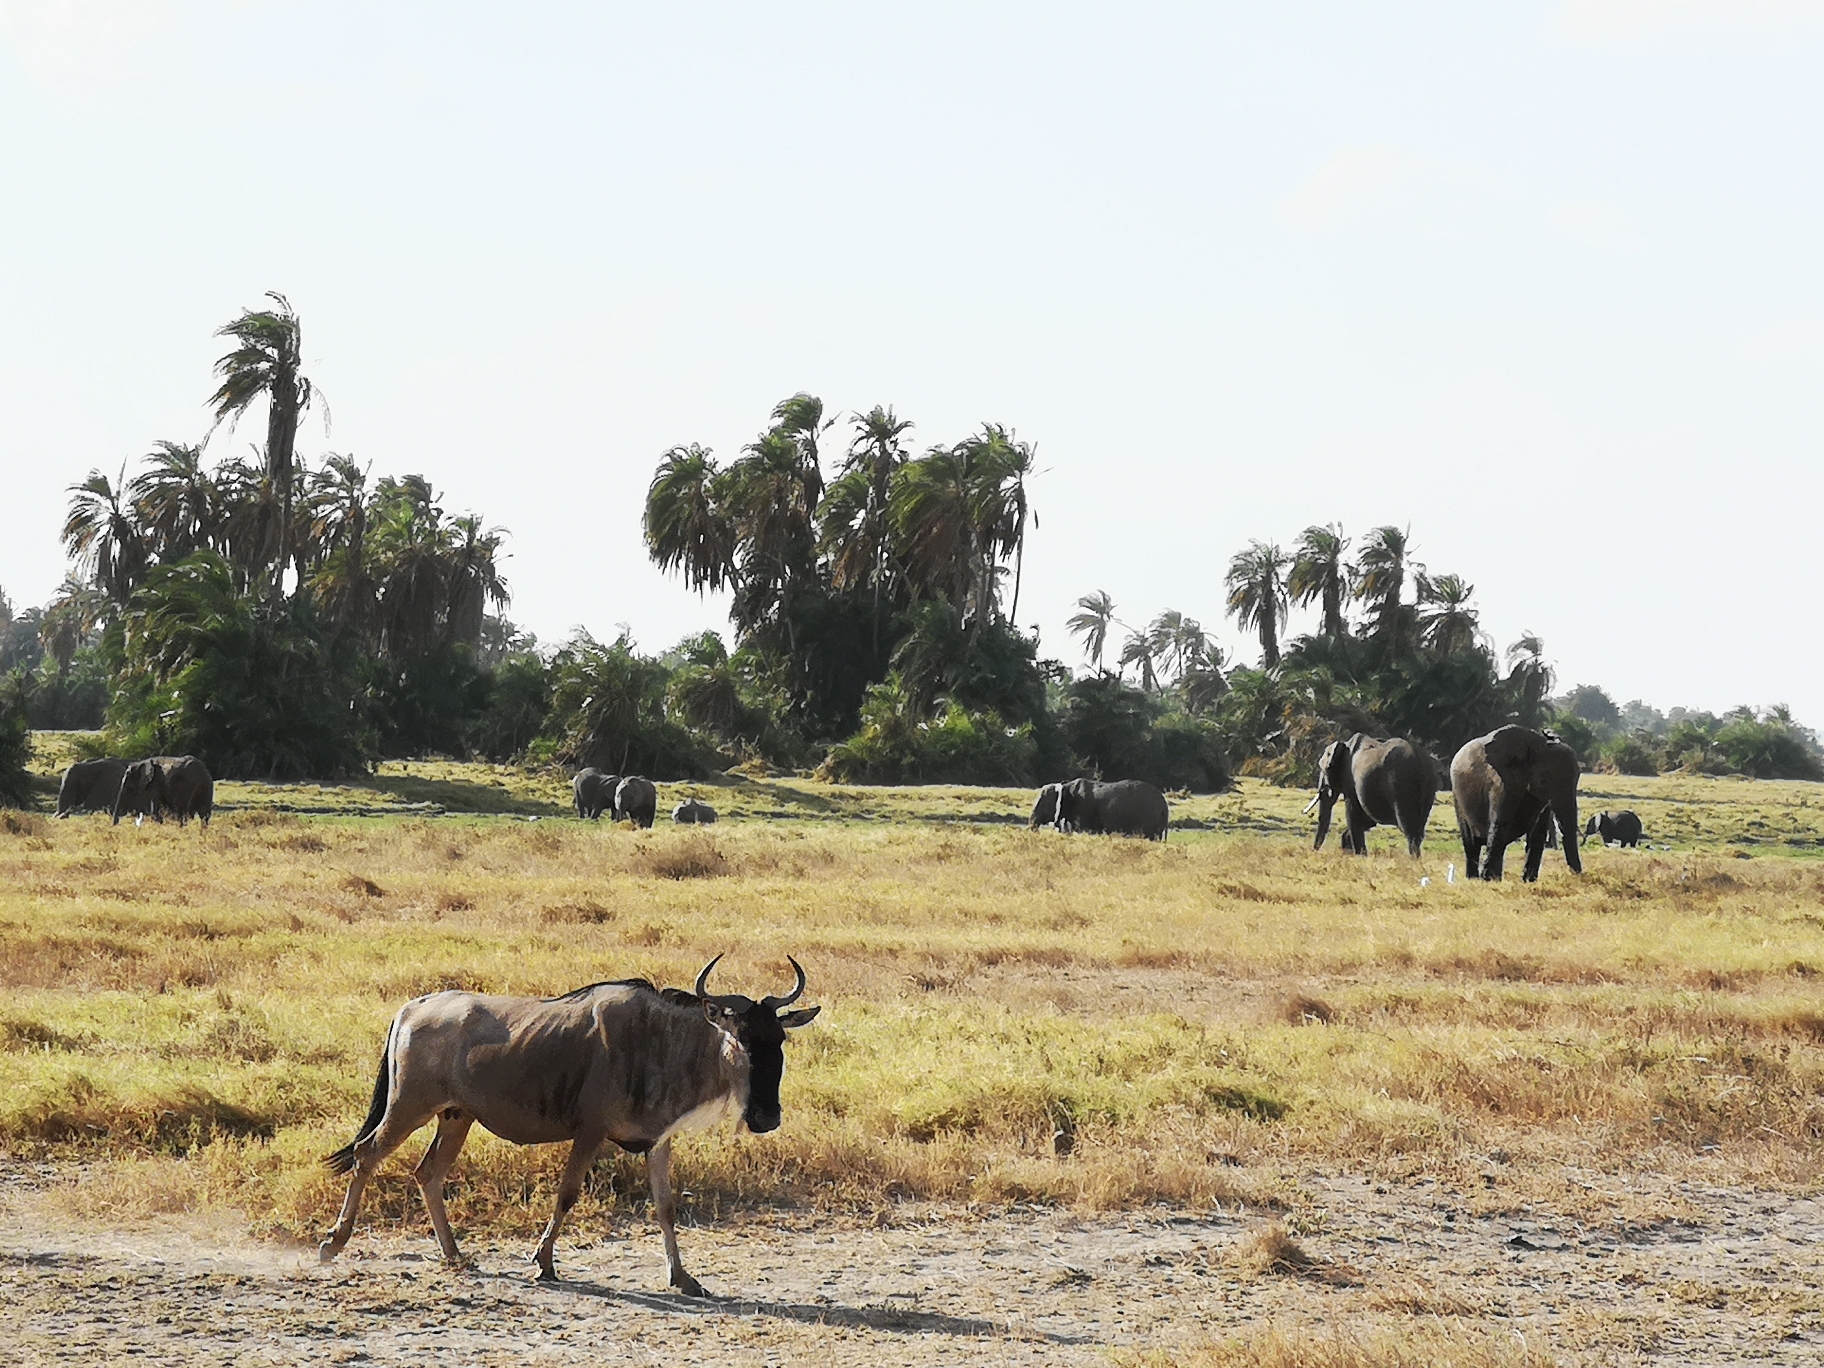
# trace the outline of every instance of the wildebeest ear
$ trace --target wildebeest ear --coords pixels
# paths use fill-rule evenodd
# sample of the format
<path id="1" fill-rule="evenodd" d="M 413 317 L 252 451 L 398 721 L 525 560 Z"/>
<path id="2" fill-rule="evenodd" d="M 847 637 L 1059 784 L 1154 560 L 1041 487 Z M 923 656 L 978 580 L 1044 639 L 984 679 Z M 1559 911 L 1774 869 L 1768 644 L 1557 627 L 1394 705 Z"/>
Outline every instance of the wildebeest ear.
<path id="1" fill-rule="evenodd" d="M 712 998 L 704 998 L 703 1003 L 704 1014 L 707 1020 L 714 1024 L 719 1024 L 733 1016 L 732 1011 L 718 1003 Z"/>
<path id="2" fill-rule="evenodd" d="M 790 1029 L 806 1025 L 816 1017 L 821 1010 L 821 1006 L 814 1006 L 791 1012 L 781 1015 L 778 1019 L 781 1026 Z"/>

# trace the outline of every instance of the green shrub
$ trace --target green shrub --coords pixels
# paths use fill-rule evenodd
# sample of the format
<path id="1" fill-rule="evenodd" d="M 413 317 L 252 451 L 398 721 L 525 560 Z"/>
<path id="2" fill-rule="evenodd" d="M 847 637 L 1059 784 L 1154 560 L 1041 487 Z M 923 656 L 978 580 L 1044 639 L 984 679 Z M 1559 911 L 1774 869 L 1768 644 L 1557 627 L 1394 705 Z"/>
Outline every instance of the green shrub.
<path id="1" fill-rule="evenodd" d="M 1602 753 L 1604 762 L 1616 772 L 1624 775 L 1651 776 L 1659 773 L 1659 754 L 1650 737 L 1644 738 L 1638 735 L 1629 735 L 1616 738 L 1604 747 Z"/>
<path id="2" fill-rule="evenodd" d="M 831 749 L 818 772 L 821 778 L 838 782 L 890 784 L 911 783 L 971 783 L 1022 786 L 1035 782 L 1038 748 L 1030 723 L 1010 728 L 995 711 L 972 712 L 951 701 L 931 720 L 920 720 L 896 672 L 885 683 L 871 687 L 863 707 L 861 731 Z"/>
<path id="3" fill-rule="evenodd" d="M 27 770 L 30 746 L 29 719 L 23 669 L 16 669 L 0 682 L 0 805 L 24 808 L 31 804 L 30 777 Z"/>

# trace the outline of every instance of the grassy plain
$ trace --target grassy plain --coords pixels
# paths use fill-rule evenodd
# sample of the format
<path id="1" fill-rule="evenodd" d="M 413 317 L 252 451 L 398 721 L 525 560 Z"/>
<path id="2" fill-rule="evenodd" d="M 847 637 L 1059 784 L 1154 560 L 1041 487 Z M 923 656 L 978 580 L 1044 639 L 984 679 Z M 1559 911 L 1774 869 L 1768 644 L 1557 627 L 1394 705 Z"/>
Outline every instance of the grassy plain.
<path id="1" fill-rule="evenodd" d="M 1540 884 L 1471 885 L 1446 873 L 1461 858 L 1441 804 L 1424 860 L 1410 863 L 1381 832 L 1367 860 L 1309 851 L 1301 795 L 1246 781 L 1232 794 L 1178 801 L 1166 845 L 1027 832 L 1019 790 L 841 788 L 782 778 L 667 786 L 663 801 L 698 792 L 725 814 L 714 829 L 637 832 L 567 818 L 562 777 L 498 767 L 411 763 L 349 787 L 223 785 L 212 829 L 0 816 L 0 1145 L 15 1155 L 106 1161 L 80 1198 L 96 1212 L 238 1207 L 263 1230 L 306 1238 L 332 1214 L 341 1187 L 313 1161 L 351 1136 L 364 1111 L 386 1022 L 407 997 L 447 986 L 545 995 L 611 976 L 687 984 L 708 957 L 728 951 L 718 981 L 756 993 L 784 988 L 786 952 L 805 962 L 824 1015 L 790 1047 L 780 1133 L 691 1140 L 678 1169 L 704 1212 L 762 1202 L 885 1214 L 904 1201 L 1063 1203 L 1085 1208 L 1297 1203 L 1295 1174 L 1311 1167 L 1466 1176 L 1490 1210 L 1544 1196 L 1590 1209 L 1622 1199 L 1578 1192 L 1563 1168 L 1689 1167 L 1741 1180 L 1787 1180 L 1814 1170 L 1824 1128 L 1824 862 L 1791 856 L 1824 840 L 1824 801 L 1815 785 L 1586 776 L 1585 806 L 1635 806 L 1662 850 L 1588 850 L 1581 880 L 1550 854 Z M 524 1227 L 556 1178 L 553 1156 L 478 1137 L 466 1152 L 451 1204 L 460 1225 Z M 421 1221 L 404 1151 L 368 1201 L 375 1219 Z M 586 1202 L 638 1201 L 639 1164 L 604 1160 Z M 39 752 L 47 775 L 63 757 L 55 736 Z"/>

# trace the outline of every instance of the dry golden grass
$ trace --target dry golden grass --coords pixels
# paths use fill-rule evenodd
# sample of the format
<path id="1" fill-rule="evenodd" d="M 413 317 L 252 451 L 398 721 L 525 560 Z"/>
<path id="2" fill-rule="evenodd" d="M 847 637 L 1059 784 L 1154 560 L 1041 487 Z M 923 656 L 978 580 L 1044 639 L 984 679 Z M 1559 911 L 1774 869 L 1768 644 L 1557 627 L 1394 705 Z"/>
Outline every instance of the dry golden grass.
<path id="1" fill-rule="evenodd" d="M 1295 1331 L 1272 1327 L 1237 1338 L 1179 1350 L 1117 1356 L 1117 1361 L 1131 1368 L 1550 1368 L 1562 1361 L 1548 1350 L 1530 1346 L 1518 1331 L 1496 1332 L 1461 1329 L 1442 1324 L 1363 1329 Z"/>
<path id="2" fill-rule="evenodd" d="M 717 980 L 755 993 L 782 988 L 788 951 L 805 963 L 824 1015 L 791 1045 L 780 1133 L 692 1140 L 678 1170 L 702 1209 L 762 1201 L 874 1210 L 907 1199 L 1062 1202 L 1092 1208 L 1272 1201 L 1293 1164 L 1480 1173 L 1487 1152 L 1597 1166 L 1690 1161 L 1777 1177 L 1814 1171 L 1823 1119 L 1824 864 L 1708 852 L 1589 851 L 1582 880 L 1552 855 L 1539 885 L 1446 883 L 1455 852 L 1435 840 L 1424 861 L 1312 851 L 1255 818 L 1268 805 L 1295 815 L 1299 796 L 1252 791 L 1197 801 L 1222 828 L 1156 844 L 1026 832 L 1018 793 L 948 790 L 835 790 L 783 781 L 743 781 L 743 801 L 789 804 L 792 816 L 641 833 L 566 819 L 302 817 L 259 807 L 226 810 L 208 831 L 21 817 L 0 830 L 0 1147 L 114 1161 L 80 1201 L 153 1210 L 240 1206 L 267 1228 L 305 1234 L 332 1213 L 340 1187 L 314 1164 L 359 1125 L 388 1018 L 410 996 L 445 987 L 543 995 L 633 974 L 685 985 L 710 956 L 728 951 Z M 453 1184 L 458 1221 L 522 1226 L 552 1190 L 556 1156 L 476 1137 Z M 373 1215 L 421 1219 L 403 1152 L 376 1186 Z M 644 1186 L 640 1163 L 620 1158 L 598 1168 L 588 1201 L 617 1203 Z M 1517 1161 L 1485 1200 L 1504 1202 L 1545 1169 Z M 1762 785 L 1715 785 L 1763 812 Z M 1699 813 L 1717 831 L 1759 818 Z"/>

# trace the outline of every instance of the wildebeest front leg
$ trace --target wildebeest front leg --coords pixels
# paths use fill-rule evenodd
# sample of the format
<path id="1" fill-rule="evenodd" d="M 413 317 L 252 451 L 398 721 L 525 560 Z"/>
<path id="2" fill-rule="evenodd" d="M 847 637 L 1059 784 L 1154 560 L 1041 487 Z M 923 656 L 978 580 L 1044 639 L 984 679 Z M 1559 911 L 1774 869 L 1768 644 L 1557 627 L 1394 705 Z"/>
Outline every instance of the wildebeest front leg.
<path id="1" fill-rule="evenodd" d="M 669 1269 L 669 1284 L 687 1296 L 704 1298 L 707 1294 L 699 1282 L 684 1270 L 679 1254 L 675 1228 L 675 1201 L 669 1178 L 671 1143 L 667 1140 L 655 1146 L 648 1156 L 650 1184 L 657 1216 L 662 1232 Z"/>
<path id="2" fill-rule="evenodd" d="M 453 1264 L 459 1261 L 458 1247 L 450 1227 L 443 1198 L 444 1182 L 462 1148 L 474 1119 L 455 1108 L 449 1108 L 440 1116 L 436 1133 L 414 1175 L 420 1187 L 431 1222 L 446 1261 Z"/>
<path id="3" fill-rule="evenodd" d="M 555 1280 L 553 1253 L 556 1238 L 563 1221 L 580 1196 L 584 1179 L 606 1137 L 579 1135 L 574 1141 L 560 1184 L 553 1213 L 535 1254 L 539 1269 L 538 1279 L 548 1281 Z"/>

